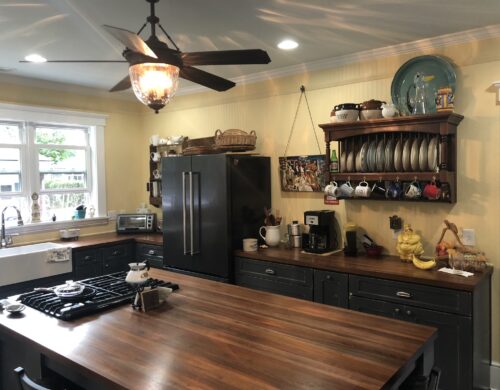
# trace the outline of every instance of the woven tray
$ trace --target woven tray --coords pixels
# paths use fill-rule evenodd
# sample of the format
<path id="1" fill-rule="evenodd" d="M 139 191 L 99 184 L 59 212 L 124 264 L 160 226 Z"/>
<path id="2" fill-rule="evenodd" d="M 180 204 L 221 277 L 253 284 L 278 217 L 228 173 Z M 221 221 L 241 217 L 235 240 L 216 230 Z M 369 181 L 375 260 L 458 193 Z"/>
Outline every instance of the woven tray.
<path id="1" fill-rule="evenodd" d="M 249 134 L 241 130 L 237 129 L 229 129 L 223 132 L 219 128 L 215 133 L 214 140 L 215 138 L 215 145 L 219 147 L 222 146 L 247 146 L 254 147 L 256 143 L 256 133 L 252 130 Z"/>

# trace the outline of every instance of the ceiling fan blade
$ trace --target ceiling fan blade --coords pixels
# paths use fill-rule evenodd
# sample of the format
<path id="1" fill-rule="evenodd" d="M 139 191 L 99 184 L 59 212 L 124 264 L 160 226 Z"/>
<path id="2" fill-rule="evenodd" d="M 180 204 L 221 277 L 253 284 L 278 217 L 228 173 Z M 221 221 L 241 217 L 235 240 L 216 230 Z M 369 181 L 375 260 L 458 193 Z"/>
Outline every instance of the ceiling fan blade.
<path id="1" fill-rule="evenodd" d="M 125 77 L 119 82 L 109 90 L 109 92 L 113 92 L 125 90 L 130 88 L 131 87 L 131 83 L 129 75 L 128 75 Z"/>
<path id="2" fill-rule="evenodd" d="M 184 66 L 181 70 L 180 77 L 193 82 L 218 91 L 224 91 L 229 89 L 237 85 L 233 82 L 202 70 L 188 66 Z"/>
<path id="3" fill-rule="evenodd" d="M 156 54 L 153 51 L 142 39 L 140 36 L 130 31 L 123 29 L 107 25 L 103 25 L 106 31 L 129 49 L 143 54 L 150 57 L 157 58 Z"/>
<path id="4" fill-rule="evenodd" d="M 122 60 L 48 60 L 43 62 L 44 63 L 125 63 L 128 61 Z M 37 63 L 32 61 L 21 60 L 18 62 L 23 63 Z"/>
<path id="5" fill-rule="evenodd" d="M 182 59 L 184 64 L 189 66 L 194 65 L 223 65 L 246 64 L 266 64 L 272 61 L 266 51 L 259 49 L 251 49 L 249 50 L 237 50 L 213 51 L 182 53 Z"/>

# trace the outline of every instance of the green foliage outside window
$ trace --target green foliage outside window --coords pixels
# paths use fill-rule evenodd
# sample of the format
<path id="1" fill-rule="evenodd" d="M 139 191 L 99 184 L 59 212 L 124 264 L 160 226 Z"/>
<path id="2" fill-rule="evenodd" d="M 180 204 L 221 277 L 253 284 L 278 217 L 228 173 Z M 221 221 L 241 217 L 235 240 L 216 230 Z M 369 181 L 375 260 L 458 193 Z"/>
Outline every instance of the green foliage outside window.
<path id="1" fill-rule="evenodd" d="M 71 151 L 64 149 L 47 149 L 43 148 L 39 150 L 40 154 L 50 159 L 53 165 L 55 165 L 64 160 L 68 158 L 74 157 L 75 154 Z M 64 143 L 65 139 L 64 135 L 57 131 L 52 131 L 48 132 L 36 131 L 36 142 L 39 144 L 53 144 L 58 145 Z"/>

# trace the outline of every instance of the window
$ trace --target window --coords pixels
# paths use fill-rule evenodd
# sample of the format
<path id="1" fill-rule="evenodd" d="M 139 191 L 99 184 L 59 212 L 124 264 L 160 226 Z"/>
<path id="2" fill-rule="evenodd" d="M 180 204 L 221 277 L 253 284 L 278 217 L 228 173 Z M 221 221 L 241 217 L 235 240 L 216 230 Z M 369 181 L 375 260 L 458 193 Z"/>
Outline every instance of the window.
<path id="1" fill-rule="evenodd" d="M 39 108 L 0 104 L 0 212 L 7 206 L 16 206 L 21 212 L 25 223 L 31 222 L 32 194 L 38 193 L 41 221 L 50 222 L 55 215 L 57 221 L 71 220 L 76 207 L 82 204 L 95 209 L 95 217 L 104 216 L 106 212 L 105 201 L 103 143 L 104 120 L 103 116 Z M 6 211 L 7 225 L 17 223 L 17 212 L 12 208 Z"/>

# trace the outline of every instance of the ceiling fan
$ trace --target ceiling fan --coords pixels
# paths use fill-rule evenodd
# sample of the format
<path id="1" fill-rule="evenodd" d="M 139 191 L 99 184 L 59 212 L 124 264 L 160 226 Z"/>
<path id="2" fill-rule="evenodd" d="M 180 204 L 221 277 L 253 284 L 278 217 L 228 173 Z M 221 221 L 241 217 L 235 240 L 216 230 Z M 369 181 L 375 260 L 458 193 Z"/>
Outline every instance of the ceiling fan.
<path id="1" fill-rule="evenodd" d="M 45 62 L 58 63 L 84 63 L 129 62 L 129 74 L 111 88 L 110 92 L 125 90 L 132 87 L 137 98 L 143 103 L 153 109 L 156 113 L 167 104 L 176 92 L 179 77 L 218 91 L 225 91 L 235 86 L 234 82 L 215 75 L 194 67 L 198 65 L 266 64 L 271 61 L 266 51 L 259 49 L 192 52 L 182 52 L 161 25 L 155 13 L 155 4 L 160 0 L 146 0 L 150 5 L 150 14 L 137 34 L 127 30 L 107 25 L 102 25 L 105 30 L 124 45 L 125 49 L 122 54 L 126 61 L 106 60 L 50 60 Z M 149 22 L 152 35 L 145 42 L 139 35 Z M 158 38 L 156 34 L 157 25 L 163 31 L 173 48 Z"/>

